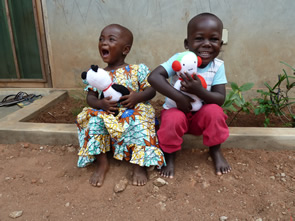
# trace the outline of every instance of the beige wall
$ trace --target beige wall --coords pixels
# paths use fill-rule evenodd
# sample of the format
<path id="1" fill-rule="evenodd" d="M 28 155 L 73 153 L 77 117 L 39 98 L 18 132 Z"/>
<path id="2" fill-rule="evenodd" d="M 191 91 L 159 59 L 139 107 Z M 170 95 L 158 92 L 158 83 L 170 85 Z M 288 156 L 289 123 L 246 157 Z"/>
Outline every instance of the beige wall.
<path id="1" fill-rule="evenodd" d="M 183 41 L 186 36 L 186 25 L 190 18 L 201 12 L 212 12 L 223 20 L 224 26 L 228 31 L 228 44 L 223 46 L 223 50 L 219 57 L 225 61 L 228 80 L 241 84 L 247 82 L 254 82 L 256 87 L 263 87 L 263 82 L 274 82 L 285 66 L 278 61 L 284 61 L 295 67 L 295 30 L 294 26 L 295 16 L 295 0 L 284 0 L 280 1 L 274 0 L 185 0 L 95 0 L 43 0 L 43 6 L 47 36 L 53 87 L 62 88 L 82 87 L 80 73 L 92 64 L 104 66 L 98 54 L 97 43 L 100 31 L 105 26 L 111 23 L 119 23 L 131 29 L 135 38 L 134 45 L 127 59 L 127 63 L 145 63 L 152 69 L 170 57 L 173 53 L 184 50 Z"/>

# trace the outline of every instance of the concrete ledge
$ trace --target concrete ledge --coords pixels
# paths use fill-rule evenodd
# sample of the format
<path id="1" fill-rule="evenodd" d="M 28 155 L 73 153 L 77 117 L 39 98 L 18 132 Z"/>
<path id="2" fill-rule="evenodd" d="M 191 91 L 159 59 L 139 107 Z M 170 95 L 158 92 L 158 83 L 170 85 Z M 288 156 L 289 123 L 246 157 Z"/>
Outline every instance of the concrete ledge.
<path id="1" fill-rule="evenodd" d="M 0 120 L 0 137 L 1 143 L 7 143 L 26 142 L 37 143 L 43 145 L 60 145 L 71 144 L 78 145 L 77 127 L 73 124 L 60 124 L 38 123 L 34 123 L 24 122 L 40 112 L 44 109 L 58 102 L 66 96 L 68 96 L 67 91 L 63 90 L 56 90 L 54 91 L 49 91 L 48 95 L 24 108 L 17 111 L 1 119 Z M 275 150 L 284 149 L 290 149 L 295 150 L 295 128 L 271 128 L 249 127 L 230 127 L 230 136 L 222 146 L 230 148 L 265 149 L 271 149 Z M 187 134 L 184 137 L 183 148 L 188 148 L 205 147 L 202 143 L 202 138 Z"/>

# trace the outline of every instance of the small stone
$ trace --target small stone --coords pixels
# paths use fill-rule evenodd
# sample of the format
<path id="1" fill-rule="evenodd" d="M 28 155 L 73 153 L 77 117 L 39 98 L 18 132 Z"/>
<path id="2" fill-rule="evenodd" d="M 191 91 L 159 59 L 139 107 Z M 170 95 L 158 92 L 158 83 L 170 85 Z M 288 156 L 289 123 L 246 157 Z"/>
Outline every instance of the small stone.
<path id="1" fill-rule="evenodd" d="M 65 205 L 65 207 L 69 207 L 70 206 L 70 202 L 67 202 Z"/>
<path id="2" fill-rule="evenodd" d="M 166 204 L 162 202 L 160 202 L 156 205 L 158 205 L 162 211 L 166 211 Z"/>
<path id="3" fill-rule="evenodd" d="M 212 159 L 209 155 L 208 160 L 209 161 L 211 161 L 212 163 Z"/>
<path id="4" fill-rule="evenodd" d="M 40 150 L 43 150 L 45 148 L 42 146 L 41 145 Z"/>
<path id="5" fill-rule="evenodd" d="M 285 178 L 281 178 L 281 181 L 286 182 L 286 179 Z"/>
<path id="6" fill-rule="evenodd" d="M 67 147 L 68 152 L 75 152 L 76 150 L 76 148 L 72 146 L 68 146 L 70 147 Z"/>
<path id="7" fill-rule="evenodd" d="M 156 178 L 158 179 L 154 180 L 153 184 L 158 187 L 161 187 L 167 184 L 168 184 L 168 182 L 161 178 Z"/>
<path id="8" fill-rule="evenodd" d="M 23 212 L 24 211 L 14 211 L 10 213 L 9 216 L 9 217 L 14 218 L 14 219 L 19 217 L 22 216 Z"/>
<path id="9" fill-rule="evenodd" d="M 5 179 L 6 181 L 14 178 L 9 177 L 5 177 Z"/>
<path id="10" fill-rule="evenodd" d="M 36 179 L 32 179 L 31 181 L 32 185 L 33 183 L 37 183 L 37 180 Z"/>
<path id="11" fill-rule="evenodd" d="M 123 178 L 123 179 L 119 181 L 120 182 L 116 184 L 114 188 L 114 192 L 116 193 L 121 192 L 125 190 L 128 184 L 128 180 L 125 178 Z"/>
<path id="12" fill-rule="evenodd" d="M 29 147 L 29 143 L 22 143 L 21 146 L 23 148 L 28 148 Z"/>
<path id="13" fill-rule="evenodd" d="M 226 221 L 228 218 L 229 217 L 223 216 L 222 216 L 218 219 L 221 221 Z"/>
<path id="14" fill-rule="evenodd" d="M 287 175 L 284 173 L 279 174 L 283 177 L 285 177 Z"/>
<path id="15" fill-rule="evenodd" d="M 262 221 L 262 218 L 259 218 L 254 221 Z"/>
<path id="16" fill-rule="evenodd" d="M 275 180 L 275 176 L 270 176 L 270 179 Z"/>

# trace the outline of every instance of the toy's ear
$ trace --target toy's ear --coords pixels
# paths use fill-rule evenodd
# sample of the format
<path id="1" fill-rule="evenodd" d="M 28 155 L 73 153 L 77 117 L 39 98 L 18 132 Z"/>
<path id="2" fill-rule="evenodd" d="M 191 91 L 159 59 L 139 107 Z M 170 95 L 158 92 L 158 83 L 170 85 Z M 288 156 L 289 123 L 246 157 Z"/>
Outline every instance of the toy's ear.
<path id="1" fill-rule="evenodd" d="M 81 73 L 81 77 L 84 81 L 86 79 L 87 73 L 88 72 L 83 72 Z"/>
<path id="2" fill-rule="evenodd" d="M 198 60 L 198 67 L 200 67 L 202 63 L 202 61 L 201 57 L 197 56 Z"/>
<path id="3" fill-rule="evenodd" d="M 172 64 L 172 69 L 177 72 L 181 70 L 181 63 L 179 61 L 175 60 Z"/>
<path id="4" fill-rule="evenodd" d="M 91 69 L 96 72 L 97 72 L 98 68 L 98 65 L 91 65 Z"/>

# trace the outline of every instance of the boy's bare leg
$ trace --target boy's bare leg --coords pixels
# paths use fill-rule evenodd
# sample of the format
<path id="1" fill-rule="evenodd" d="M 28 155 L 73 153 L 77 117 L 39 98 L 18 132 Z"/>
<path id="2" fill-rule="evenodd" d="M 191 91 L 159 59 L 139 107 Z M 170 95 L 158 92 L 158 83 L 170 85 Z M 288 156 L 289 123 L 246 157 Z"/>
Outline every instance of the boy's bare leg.
<path id="1" fill-rule="evenodd" d="M 216 174 L 219 175 L 225 174 L 230 172 L 231 171 L 231 167 L 230 166 L 224 157 L 222 153 L 220 148 L 220 144 L 215 146 L 209 147 L 209 153 L 214 163 L 216 171 Z"/>
<path id="2" fill-rule="evenodd" d="M 175 157 L 175 153 L 164 153 L 165 158 L 166 162 L 166 166 L 163 166 L 160 171 L 160 175 L 163 177 L 169 178 L 173 178 L 174 176 L 174 171 Z"/>
<path id="3" fill-rule="evenodd" d="M 133 177 L 133 181 L 132 184 L 136 186 L 142 186 L 146 184 L 147 182 L 147 172 L 145 167 L 142 167 L 138 165 L 134 165 Z"/>
<path id="4" fill-rule="evenodd" d="M 95 167 L 96 167 L 94 172 L 90 178 L 89 181 L 91 185 L 98 187 L 102 186 L 105 176 L 106 172 L 108 171 L 109 167 L 108 161 L 106 153 L 102 153 L 98 155 L 96 155 Z"/>

